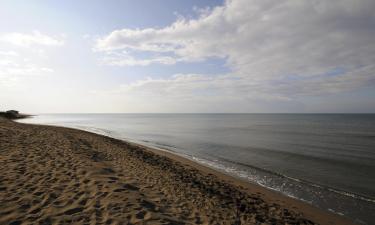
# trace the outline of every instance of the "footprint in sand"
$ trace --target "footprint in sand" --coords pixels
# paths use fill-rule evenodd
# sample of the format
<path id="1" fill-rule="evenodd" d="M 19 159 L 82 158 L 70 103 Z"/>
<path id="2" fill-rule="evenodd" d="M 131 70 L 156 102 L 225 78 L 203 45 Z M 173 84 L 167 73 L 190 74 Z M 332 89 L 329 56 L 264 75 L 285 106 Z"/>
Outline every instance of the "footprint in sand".
<path id="1" fill-rule="evenodd" d="M 124 183 L 123 188 L 134 191 L 138 191 L 140 188 L 134 185 L 130 184 L 125 184 Z"/>
<path id="2" fill-rule="evenodd" d="M 83 208 L 81 207 L 75 207 L 77 208 L 73 208 L 68 210 L 63 213 L 66 215 L 72 215 L 76 213 L 82 212 L 83 210 Z"/>

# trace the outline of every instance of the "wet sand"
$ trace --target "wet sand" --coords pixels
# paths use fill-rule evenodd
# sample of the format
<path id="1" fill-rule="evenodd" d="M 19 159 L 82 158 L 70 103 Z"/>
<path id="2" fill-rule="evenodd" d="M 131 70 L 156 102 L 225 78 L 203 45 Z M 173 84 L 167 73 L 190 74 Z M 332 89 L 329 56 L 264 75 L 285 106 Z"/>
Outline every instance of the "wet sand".
<path id="1" fill-rule="evenodd" d="M 307 204 L 284 196 L 256 185 L 239 180 L 175 155 L 165 152 L 87 132 L 68 128 L 16 123 L 0 117 L 0 224 L 182 224 L 352 224 L 348 220 L 330 213 L 322 211 Z"/>

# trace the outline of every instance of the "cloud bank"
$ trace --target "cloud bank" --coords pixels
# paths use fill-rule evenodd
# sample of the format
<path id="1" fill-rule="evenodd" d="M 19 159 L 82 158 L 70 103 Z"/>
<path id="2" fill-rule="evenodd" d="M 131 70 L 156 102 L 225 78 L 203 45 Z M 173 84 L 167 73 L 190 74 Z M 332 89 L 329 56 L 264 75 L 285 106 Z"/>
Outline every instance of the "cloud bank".
<path id="1" fill-rule="evenodd" d="M 173 95 L 195 95 L 204 89 L 216 97 L 234 96 L 232 98 L 256 98 L 291 99 L 303 96 L 312 96 L 338 93 L 363 87 L 375 85 L 375 1 L 369 0 L 352 1 L 348 0 L 315 0 L 311 1 L 283 0 L 227 0 L 223 6 L 202 10 L 196 19 L 180 18 L 170 25 L 163 28 L 127 29 L 116 30 L 97 40 L 95 49 L 113 57 L 107 57 L 104 63 L 109 65 L 126 66 L 140 65 L 145 66 L 155 63 L 171 65 L 180 62 L 204 62 L 213 58 L 223 58 L 232 73 L 213 76 L 207 75 L 178 75 L 162 80 L 150 79 L 123 86 L 125 91 L 145 90 L 151 86 L 160 94 L 176 90 Z M 131 55 L 138 52 L 157 53 L 155 58 L 136 58 Z"/>
<path id="2" fill-rule="evenodd" d="M 46 66 L 39 65 L 41 56 L 47 57 L 45 49 L 52 46 L 57 47 L 64 45 L 64 41 L 60 38 L 56 38 L 42 33 L 38 31 L 34 31 L 31 33 L 4 33 L 0 34 L 0 88 L 7 89 L 15 89 L 18 87 L 25 86 L 25 84 L 34 78 L 43 76 L 54 72 L 54 70 Z"/>
<path id="3" fill-rule="evenodd" d="M 31 78 L 40 77 L 53 72 L 53 69 L 46 67 L 41 66 L 34 63 L 28 59 L 21 57 L 19 53 L 12 51 L 0 51 L 0 88 L 10 88 L 10 87 L 14 88 L 17 86 L 24 85 L 23 81 L 28 80 Z"/>
<path id="4" fill-rule="evenodd" d="M 33 31 L 32 33 L 7 33 L 0 35 L 0 41 L 11 44 L 17 46 L 26 47 L 35 46 L 61 46 L 65 43 L 62 39 L 43 34 L 41 32 L 37 31 Z"/>

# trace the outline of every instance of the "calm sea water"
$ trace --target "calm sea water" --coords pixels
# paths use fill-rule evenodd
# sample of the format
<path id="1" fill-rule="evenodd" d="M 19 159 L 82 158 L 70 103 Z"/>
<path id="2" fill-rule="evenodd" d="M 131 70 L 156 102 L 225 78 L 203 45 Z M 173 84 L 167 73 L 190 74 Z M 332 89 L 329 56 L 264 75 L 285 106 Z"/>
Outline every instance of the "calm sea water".
<path id="1" fill-rule="evenodd" d="M 46 114 L 23 120 L 26 123 L 52 124 L 82 129 L 170 151 L 230 174 L 278 191 L 284 194 L 310 203 L 320 208 L 346 216 L 358 223 L 372 224 L 375 218 L 375 114 Z"/>

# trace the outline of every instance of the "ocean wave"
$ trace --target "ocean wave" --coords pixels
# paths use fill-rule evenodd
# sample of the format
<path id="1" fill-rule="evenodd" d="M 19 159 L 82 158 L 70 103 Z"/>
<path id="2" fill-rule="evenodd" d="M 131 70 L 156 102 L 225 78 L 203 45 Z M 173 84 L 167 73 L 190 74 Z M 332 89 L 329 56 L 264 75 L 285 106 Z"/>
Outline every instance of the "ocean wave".
<path id="1" fill-rule="evenodd" d="M 375 199 L 371 198 L 371 197 L 343 190 L 342 190 L 325 185 L 316 183 L 306 180 L 299 178 L 292 177 L 281 173 L 269 170 L 255 166 L 239 162 L 237 162 L 220 157 L 216 156 L 218 158 L 223 161 L 224 161 L 242 166 L 251 168 L 260 171 L 282 178 L 292 180 L 292 181 L 315 187 L 322 189 L 342 195 L 364 201 L 368 202 L 375 203 Z"/>

